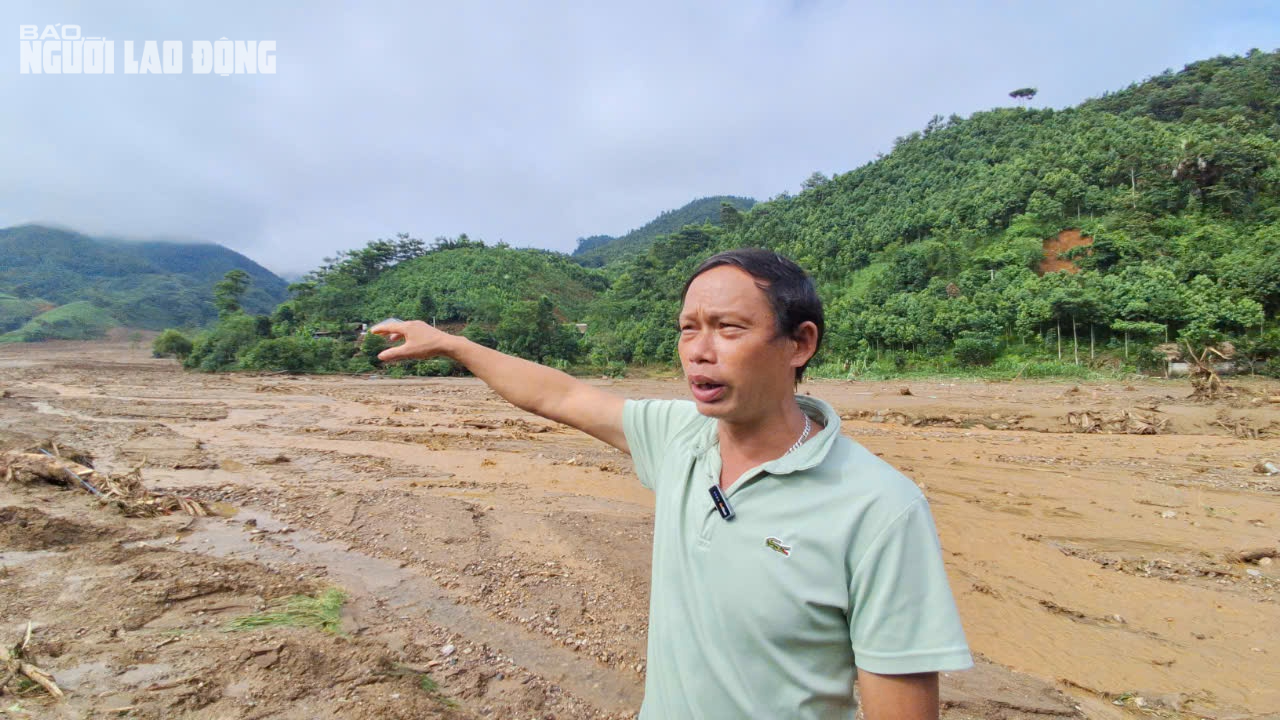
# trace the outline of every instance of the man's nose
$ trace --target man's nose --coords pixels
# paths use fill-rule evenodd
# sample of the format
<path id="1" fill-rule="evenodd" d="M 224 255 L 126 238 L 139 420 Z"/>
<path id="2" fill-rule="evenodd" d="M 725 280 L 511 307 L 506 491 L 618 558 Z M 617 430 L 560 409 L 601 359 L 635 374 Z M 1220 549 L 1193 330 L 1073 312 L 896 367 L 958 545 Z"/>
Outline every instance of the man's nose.
<path id="1" fill-rule="evenodd" d="M 698 332 L 681 344 L 682 354 L 686 362 L 695 363 L 715 363 L 715 352 L 713 339 L 708 332 Z"/>

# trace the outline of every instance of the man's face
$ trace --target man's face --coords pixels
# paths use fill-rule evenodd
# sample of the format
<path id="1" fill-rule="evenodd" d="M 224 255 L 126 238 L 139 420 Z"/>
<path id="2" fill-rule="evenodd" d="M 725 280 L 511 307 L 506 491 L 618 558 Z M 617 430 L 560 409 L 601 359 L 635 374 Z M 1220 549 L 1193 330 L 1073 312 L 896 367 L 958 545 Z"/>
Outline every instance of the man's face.
<path id="1" fill-rule="evenodd" d="M 719 266 L 699 275 L 689 287 L 679 319 L 681 333 L 678 347 L 683 369 L 700 413 L 733 422 L 753 422 L 763 415 L 775 411 L 779 398 L 789 398 L 793 391 L 795 342 L 777 334 L 774 314 L 766 296 L 749 274 L 733 266 Z"/>

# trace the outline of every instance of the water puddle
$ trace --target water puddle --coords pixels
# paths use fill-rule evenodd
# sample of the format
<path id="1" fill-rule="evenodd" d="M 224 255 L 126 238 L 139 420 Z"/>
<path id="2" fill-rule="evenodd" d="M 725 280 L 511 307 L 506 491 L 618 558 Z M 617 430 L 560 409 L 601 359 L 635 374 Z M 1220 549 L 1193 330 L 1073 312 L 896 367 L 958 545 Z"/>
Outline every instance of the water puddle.
<path id="1" fill-rule="evenodd" d="M 66 669 L 53 671 L 54 679 L 63 689 L 68 690 L 90 691 L 95 688 L 103 687 L 109 684 L 114 674 L 105 661 L 96 661 L 76 665 Z"/>
<path id="2" fill-rule="evenodd" d="M 118 675 L 115 680 L 120 685 L 124 687 L 136 687 L 154 683 L 171 676 L 175 673 L 175 667 L 166 663 L 144 663 L 136 666 Z"/>
<path id="3" fill-rule="evenodd" d="M 56 551 L 40 550 L 34 551 L 0 551 L 0 566 L 15 566 L 29 563 L 58 555 Z"/>
<path id="4" fill-rule="evenodd" d="M 135 424 L 139 421 L 135 418 L 119 418 L 100 416 L 92 416 L 60 408 L 56 408 L 48 402 L 41 400 L 37 400 L 30 403 L 39 413 L 65 417 L 83 422 L 95 423 L 99 422 L 122 423 Z"/>
<path id="5" fill-rule="evenodd" d="M 221 557 L 234 557 L 262 562 L 289 562 L 322 566 L 332 581 L 352 595 L 354 605 L 371 607 L 380 599 L 401 616 L 417 614 L 427 617 L 434 623 L 467 636 L 471 641 L 486 643 L 519 664 L 556 683 L 586 701 L 608 711 L 633 711 L 640 703 L 644 691 L 634 675 L 606 667 L 532 633 L 490 618 L 485 612 L 455 602 L 455 598 L 433 580 L 392 561 L 348 550 L 345 544 L 322 540 L 307 530 L 292 530 L 271 515 L 254 509 L 241 509 L 235 522 L 212 518 L 201 518 L 178 546 L 184 550 Z M 251 519 L 257 526 L 243 524 Z"/>
<path id="6" fill-rule="evenodd" d="M 1045 536 L 1043 540 L 1053 543 L 1063 543 L 1083 547 L 1096 552 L 1123 554 L 1127 553 L 1146 554 L 1185 554 L 1192 551 L 1182 546 L 1128 538 L 1098 537 Z"/>

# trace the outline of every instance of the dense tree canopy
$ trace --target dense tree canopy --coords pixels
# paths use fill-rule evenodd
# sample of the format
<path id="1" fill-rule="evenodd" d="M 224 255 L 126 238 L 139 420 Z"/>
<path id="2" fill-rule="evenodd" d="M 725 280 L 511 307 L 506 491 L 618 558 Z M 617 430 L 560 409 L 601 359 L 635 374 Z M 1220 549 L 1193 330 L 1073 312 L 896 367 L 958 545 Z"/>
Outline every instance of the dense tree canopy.
<path id="1" fill-rule="evenodd" d="M 602 272 L 583 268 L 562 254 L 500 245 L 491 247 L 465 236 L 437 239 L 429 245 L 404 233 L 394 240 L 376 240 L 359 249 L 342 253 L 288 289 L 292 298 L 278 306 L 271 316 L 250 317 L 234 306 L 234 293 L 244 291 L 230 274 L 219 286 L 219 307 L 226 310 L 217 326 L 197 337 L 184 361 L 187 367 L 211 371 L 238 368 L 361 372 L 378 368 L 377 354 L 386 344 L 376 336 L 359 337 L 363 327 L 390 317 L 422 320 L 446 326 L 484 344 L 537 361 L 566 365 L 580 359 L 583 344 L 574 325 L 608 285 Z M 445 361 L 401 365 L 396 372 L 442 374 L 458 371 Z"/>

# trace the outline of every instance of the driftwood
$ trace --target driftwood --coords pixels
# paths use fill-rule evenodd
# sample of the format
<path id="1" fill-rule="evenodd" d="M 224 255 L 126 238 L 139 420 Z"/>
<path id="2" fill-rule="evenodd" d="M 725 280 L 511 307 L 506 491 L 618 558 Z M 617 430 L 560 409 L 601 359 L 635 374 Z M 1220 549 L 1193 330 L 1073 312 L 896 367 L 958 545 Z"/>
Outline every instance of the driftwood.
<path id="1" fill-rule="evenodd" d="M 18 675 L 24 676 L 34 683 L 40 686 L 50 695 L 56 698 L 61 698 L 65 695 L 54 680 L 52 675 L 26 660 L 25 651 L 31 640 L 32 625 L 29 621 L 23 641 L 10 648 L 6 647 L 0 649 L 0 664 L 4 669 L 5 675 L 0 684 L 0 693 Z"/>
<path id="2" fill-rule="evenodd" d="M 205 516 L 209 512 L 197 501 L 190 498 L 148 490 L 142 483 L 141 464 L 126 473 L 118 475 L 101 473 L 90 467 L 55 455 L 41 448 L 39 452 L 9 452 L 0 454 L 0 478 L 7 482 L 31 483 L 37 481 L 82 489 L 91 493 L 104 502 L 115 504 L 127 517 L 151 516 L 179 511 L 195 516 Z"/>
<path id="3" fill-rule="evenodd" d="M 70 460 L 49 456 L 39 453 L 30 453 L 8 452 L 0 459 L 5 473 L 5 479 L 10 482 L 16 481 L 26 483 L 41 480 L 54 484 L 67 484 L 68 472 L 74 477 L 83 480 L 98 475 L 93 469 Z"/>
<path id="4" fill-rule="evenodd" d="M 1280 558 L 1280 548 L 1257 548 L 1249 550 L 1245 550 L 1230 554 L 1227 557 L 1228 561 L 1240 563 L 1254 563 L 1264 558 Z"/>
<path id="5" fill-rule="evenodd" d="M 1262 431 L 1252 427 L 1241 421 L 1236 420 L 1230 423 L 1219 420 L 1215 420 L 1214 424 L 1219 426 L 1230 432 L 1233 436 L 1243 439 L 1251 439 L 1255 440 L 1260 438 Z"/>

